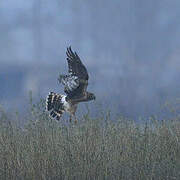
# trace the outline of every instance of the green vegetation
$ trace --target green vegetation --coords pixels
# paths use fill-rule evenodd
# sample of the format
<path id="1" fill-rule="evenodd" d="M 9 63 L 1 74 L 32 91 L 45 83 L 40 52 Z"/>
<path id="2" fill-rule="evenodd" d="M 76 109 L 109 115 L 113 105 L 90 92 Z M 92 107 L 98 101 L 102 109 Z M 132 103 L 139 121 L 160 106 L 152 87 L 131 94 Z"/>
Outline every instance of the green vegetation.
<path id="1" fill-rule="evenodd" d="M 99 115 L 96 119 L 91 118 L 86 113 L 77 125 L 67 123 L 59 122 L 50 119 L 42 110 L 40 104 L 31 106 L 31 110 L 27 116 L 27 124 L 23 127 L 19 127 L 17 123 L 18 115 L 10 117 L 7 116 L 5 112 L 1 111 L 0 116 L 0 179 L 35 180 L 54 180 L 59 179 L 76 180 L 94 180 L 99 179 L 108 180 L 112 179 L 135 180 L 139 180 L 152 179 L 150 180 L 180 179 L 180 119 L 178 115 L 173 120 L 163 121 L 158 121 L 154 118 L 149 119 L 145 124 L 137 124 L 122 117 L 117 118 L 117 122 L 112 122 L 109 115 L 103 114 Z"/>

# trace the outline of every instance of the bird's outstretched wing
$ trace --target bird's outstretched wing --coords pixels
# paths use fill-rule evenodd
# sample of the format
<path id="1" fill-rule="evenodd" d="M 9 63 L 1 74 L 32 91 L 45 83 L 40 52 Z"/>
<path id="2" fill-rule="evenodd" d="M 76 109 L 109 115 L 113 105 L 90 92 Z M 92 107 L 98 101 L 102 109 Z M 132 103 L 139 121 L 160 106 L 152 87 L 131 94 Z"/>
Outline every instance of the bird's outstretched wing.
<path id="1" fill-rule="evenodd" d="M 77 76 L 79 79 L 88 80 L 89 78 L 87 70 L 85 66 L 84 66 L 76 52 L 74 52 L 70 49 L 72 48 L 70 47 L 68 48 L 67 49 L 66 53 L 67 57 L 68 67 L 69 71 L 68 69 L 69 74 L 74 75 L 72 76 Z"/>
<path id="2" fill-rule="evenodd" d="M 70 49 L 72 48 L 70 46 L 67 50 L 66 55 L 67 53 L 68 70 L 69 74 L 67 75 L 60 75 L 58 80 L 65 86 L 64 89 L 65 93 L 66 93 L 68 98 L 71 99 L 76 99 L 84 96 L 85 93 L 87 88 L 88 82 L 89 77 L 88 74 L 86 67 L 84 66 L 76 52 L 74 52 Z"/>

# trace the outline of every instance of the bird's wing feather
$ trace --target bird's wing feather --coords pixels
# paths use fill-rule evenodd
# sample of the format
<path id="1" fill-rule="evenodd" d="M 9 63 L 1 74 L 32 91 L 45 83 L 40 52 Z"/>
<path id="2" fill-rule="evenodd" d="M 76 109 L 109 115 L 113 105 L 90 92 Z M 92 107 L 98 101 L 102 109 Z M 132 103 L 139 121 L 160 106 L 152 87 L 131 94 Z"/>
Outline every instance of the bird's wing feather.
<path id="1" fill-rule="evenodd" d="M 68 94 L 72 92 L 78 87 L 80 83 L 78 78 L 77 76 L 67 75 L 60 75 L 58 81 L 64 85 L 64 90 L 66 94 Z"/>
<path id="2" fill-rule="evenodd" d="M 71 99 L 82 98 L 83 98 L 87 89 L 89 76 L 86 68 L 81 61 L 79 57 L 75 51 L 74 53 L 71 49 L 71 47 L 68 48 L 66 53 L 67 55 L 68 69 L 69 75 L 60 75 L 58 81 L 64 85 L 64 91 L 67 95 L 67 98 Z"/>
<path id="3" fill-rule="evenodd" d="M 81 61 L 81 60 L 77 54 L 77 53 L 72 51 L 71 48 L 72 47 L 68 47 L 66 52 L 67 56 L 68 68 L 69 74 L 76 76 L 80 79 L 87 80 L 89 79 L 88 73 L 86 68 Z"/>

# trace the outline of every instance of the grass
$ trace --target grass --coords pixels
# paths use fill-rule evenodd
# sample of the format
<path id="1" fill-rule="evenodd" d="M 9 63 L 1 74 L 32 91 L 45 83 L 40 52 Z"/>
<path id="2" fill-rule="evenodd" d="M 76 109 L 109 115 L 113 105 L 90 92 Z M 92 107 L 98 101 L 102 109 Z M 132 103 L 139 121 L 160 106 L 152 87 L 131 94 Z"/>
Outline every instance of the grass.
<path id="1" fill-rule="evenodd" d="M 109 115 L 99 115 L 95 120 L 86 113 L 81 120 L 81 123 L 76 124 L 67 124 L 51 120 L 41 109 L 41 105 L 37 105 L 32 105 L 26 119 L 26 125 L 20 128 L 15 121 L 19 118 L 14 116 L 9 117 L 5 112 L 1 111 L 0 116 L 0 179 L 4 180 L 9 179 L 26 180 L 67 180 L 89 180 L 107 180 L 117 180 L 121 179 L 126 180 L 144 180 L 148 179 L 151 180 L 180 179 L 180 119 L 178 115 L 173 120 L 165 121 L 159 121 L 153 118 L 148 120 L 145 124 L 137 124 L 122 117 L 117 118 L 117 122 L 112 122 Z"/>

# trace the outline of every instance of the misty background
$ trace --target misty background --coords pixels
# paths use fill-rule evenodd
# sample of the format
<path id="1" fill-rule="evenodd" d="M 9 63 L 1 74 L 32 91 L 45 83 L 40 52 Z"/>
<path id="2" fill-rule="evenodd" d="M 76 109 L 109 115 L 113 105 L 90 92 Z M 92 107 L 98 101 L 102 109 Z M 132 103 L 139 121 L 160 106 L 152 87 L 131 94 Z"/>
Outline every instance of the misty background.
<path id="1" fill-rule="evenodd" d="M 180 1 L 178 0 L 113 0 L 55 0 L 51 1 L 47 0 L 1 0 L 0 5 L 0 104 L 7 110 L 23 112 L 28 104 L 29 91 L 32 91 L 34 99 L 45 98 L 49 91 L 63 93 L 63 86 L 58 84 L 57 79 L 59 74 L 67 72 L 66 54 L 65 53 L 67 47 L 71 45 L 73 50 L 77 52 L 88 70 L 90 76 L 88 90 L 96 94 L 96 106 L 94 102 L 88 103 L 95 112 L 95 107 L 100 104 L 116 113 L 135 118 L 161 113 L 163 104 L 167 101 L 171 101 L 180 97 L 180 85 L 179 81 L 180 77 Z M 85 106 L 83 102 L 79 109 Z"/>

